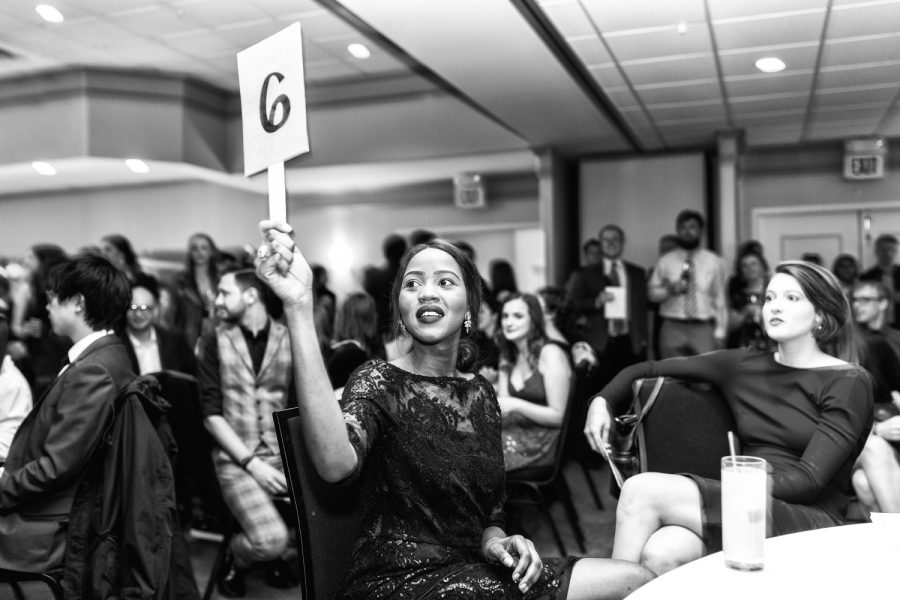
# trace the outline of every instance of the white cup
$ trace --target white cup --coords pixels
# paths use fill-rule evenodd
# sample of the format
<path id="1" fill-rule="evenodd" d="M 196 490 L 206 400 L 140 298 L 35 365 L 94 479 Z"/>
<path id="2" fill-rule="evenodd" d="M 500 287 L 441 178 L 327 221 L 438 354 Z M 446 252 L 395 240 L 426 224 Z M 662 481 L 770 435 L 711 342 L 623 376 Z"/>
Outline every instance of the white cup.
<path id="1" fill-rule="evenodd" d="M 721 487 L 723 550 L 726 565 L 734 569 L 751 571 L 762 569 L 764 560 L 764 542 L 766 535 L 767 489 L 767 464 L 764 459 L 748 456 L 726 456 L 721 459 Z"/>

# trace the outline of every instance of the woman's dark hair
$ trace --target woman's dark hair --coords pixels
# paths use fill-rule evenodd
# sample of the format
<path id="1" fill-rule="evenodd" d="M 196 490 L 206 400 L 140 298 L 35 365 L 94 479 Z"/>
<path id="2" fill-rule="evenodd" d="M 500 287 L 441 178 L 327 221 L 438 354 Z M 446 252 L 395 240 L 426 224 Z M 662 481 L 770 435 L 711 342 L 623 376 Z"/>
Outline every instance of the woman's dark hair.
<path id="1" fill-rule="evenodd" d="M 79 294 L 84 298 L 84 321 L 94 330 L 115 328 L 120 322 L 131 302 L 131 286 L 125 275 L 109 262 L 106 258 L 89 254 L 83 254 L 61 263 L 54 267 L 49 276 L 48 290 L 55 293 L 60 301 L 65 301 Z"/>
<path id="2" fill-rule="evenodd" d="M 804 261 L 783 261 L 776 266 L 775 272 L 791 276 L 798 282 L 804 295 L 813 305 L 821 321 L 820 326 L 813 331 L 813 335 L 823 351 L 851 362 L 856 362 L 856 353 L 853 341 L 851 311 L 848 299 L 836 277 L 827 269 L 819 265 Z"/>
<path id="3" fill-rule="evenodd" d="M 207 272 L 212 282 L 218 281 L 219 277 L 218 270 L 218 265 L 220 261 L 220 251 L 211 237 L 207 233 L 198 232 L 189 237 L 188 242 L 187 253 L 185 259 L 185 267 L 192 285 L 195 280 L 195 267 L 191 253 L 191 241 L 197 238 L 203 239 L 209 244 L 211 251 L 209 263 L 207 265 Z"/>
<path id="4" fill-rule="evenodd" d="M 374 299 L 367 293 L 359 291 L 348 294 L 336 316 L 334 341 L 354 340 L 361 343 L 369 356 L 383 355 L 383 348 L 378 328 L 378 318 Z"/>
<path id="5" fill-rule="evenodd" d="M 53 244 L 37 244 L 31 247 L 31 251 L 37 260 L 37 267 L 32 275 L 31 280 L 32 293 L 33 301 L 39 303 L 42 307 L 45 301 L 44 297 L 48 288 L 48 283 L 50 271 L 57 265 L 67 260 L 67 254 L 60 246 Z"/>
<path id="6" fill-rule="evenodd" d="M 848 265 L 852 267 L 853 275 L 853 279 L 849 281 L 844 281 L 839 278 L 842 283 L 852 284 L 858 277 L 860 272 L 858 260 L 853 255 L 844 253 L 845 254 L 839 254 L 834 260 L 832 264 L 831 271 L 837 276 L 840 268 L 844 265 Z"/>
<path id="7" fill-rule="evenodd" d="M 518 291 L 516 280 L 513 268 L 510 262 L 504 259 L 494 259 L 489 263 L 490 279 L 490 285 L 495 297 L 498 298 L 503 292 L 512 293 L 517 293 Z"/>
<path id="8" fill-rule="evenodd" d="M 0 313 L 0 369 L 7 353 L 7 346 L 9 335 L 9 323 L 5 314 Z"/>
<path id="9" fill-rule="evenodd" d="M 743 275 L 741 267 L 741 264 L 746 257 L 754 257 L 759 261 L 763 271 L 763 278 L 768 280 L 770 269 L 768 262 L 762 254 L 752 249 L 748 249 L 738 255 L 735 260 L 735 275 L 741 278 L 741 279 L 745 284 L 747 282 L 743 280 Z"/>
<path id="10" fill-rule="evenodd" d="M 547 339 L 542 308 L 536 295 L 515 293 L 503 302 L 498 313 L 498 325 L 502 322 L 503 309 L 510 302 L 516 300 L 522 300 L 527 307 L 529 316 L 531 320 L 531 326 L 526 337 L 528 353 L 526 359 L 531 368 L 537 364 L 541 350 L 546 343 Z M 497 326 L 496 342 L 500 352 L 501 363 L 514 365 L 518 357 L 518 348 L 515 343 L 511 342 L 503 335 L 502 326 Z"/>
<path id="11" fill-rule="evenodd" d="M 142 272 L 142 270 L 132 246 L 130 242 L 125 236 L 118 234 L 110 234 L 103 237 L 102 240 L 110 244 L 122 253 L 125 264 L 128 271 L 127 275 L 133 276 Z"/>
<path id="12" fill-rule="evenodd" d="M 471 317 L 472 325 L 467 332 L 464 326 L 461 331 L 457 360 L 457 369 L 464 372 L 475 372 L 483 359 L 474 338 L 477 330 L 477 321 L 483 299 L 481 295 L 481 284 L 477 269 L 464 252 L 447 241 L 438 238 L 428 242 L 414 246 L 408 250 L 400 262 L 398 271 L 393 283 L 390 296 L 392 332 L 394 336 L 399 336 L 401 319 L 399 310 L 398 301 L 404 275 L 411 259 L 420 252 L 429 248 L 440 250 L 451 256 L 460 268 L 467 299 L 467 309 Z"/>

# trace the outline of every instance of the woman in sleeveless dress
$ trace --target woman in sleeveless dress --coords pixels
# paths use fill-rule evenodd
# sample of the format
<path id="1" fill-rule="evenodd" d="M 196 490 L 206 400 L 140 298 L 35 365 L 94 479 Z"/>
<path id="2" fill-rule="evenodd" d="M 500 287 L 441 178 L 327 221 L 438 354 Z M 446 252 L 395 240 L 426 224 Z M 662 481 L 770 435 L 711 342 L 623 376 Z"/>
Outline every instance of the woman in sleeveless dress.
<path id="1" fill-rule="evenodd" d="M 862 368 L 830 354 L 834 340 L 849 334 L 850 307 L 839 283 L 831 272 L 813 263 L 791 261 L 780 263 L 767 287 L 762 312 L 766 334 L 778 345 L 775 353 L 750 348 L 712 352 L 699 356 L 641 363 L 625 369 L 592 400 L 585 432 L 594 451 L 605 453 L 611 415 L 623 412 L 629 403 L 631 382 L 642 377 L 670 376 L 706 381 L 718 387 L 734 415 L 741 453 L 766 459 L 771 467 L 771 504 L 767 518 L 769 536 L 843 524 L 851 493 L 851 472 L 873 422 L 873 396 L 870 375 Z M 618 505 L 613 557 L 641 563 L 659 574 L 721 548 L 721 502 L 719 481 L 688 475 L 643 473 L 625 480 Z"/>
<path id="2" fill-rule="evenodd" d="M 408 250 L 392 289 L 392 327 L 405 330 L 411 339 L 411 351 L 389 362 L 377 359 L 365 363 L 346 384 L 341 402 L 336 403 L 317 342 L 313 313 L 312 277 L 306 260 L 294 244 L 287 223 L 261 222 L 264 243 L 259 253 L 258 273 L 283 301 L 291 341 L 303 433 L 309 454 L 320 476 L 331 482 L 362 478 L 362 522 L 340 599 L 523 598 L 622 598 L 653 575 L 639 565 L 605 559 L 541 559 L 530 541 L 519 535 L 508 536 L 504 530 L 505 477 L 501 441 L 501 417 L 493 387 L 477 372 L 471 339 L 481 300 L 478 273 L 466 255 L 447 242 L 437 239 Z"/>
<path id="3" fill-rule="evenodd" d="M 568 356 L 568 348 L 560 342 L 549 340 L 545 331 L 543 312 L 539 299 L 535 295 L 515 293 L 502 304 L 500 312 L 500 330 L 497 343 L 500 350 L 500 362 L 498 386 L 498 399 L 503 419 L 503 441 L 504 459 L 507 471 L 530 467 L 545 466 L 552 463 L 559 441 L 561 427 L 568 402 L 572 383 L 572 370 Z"/>

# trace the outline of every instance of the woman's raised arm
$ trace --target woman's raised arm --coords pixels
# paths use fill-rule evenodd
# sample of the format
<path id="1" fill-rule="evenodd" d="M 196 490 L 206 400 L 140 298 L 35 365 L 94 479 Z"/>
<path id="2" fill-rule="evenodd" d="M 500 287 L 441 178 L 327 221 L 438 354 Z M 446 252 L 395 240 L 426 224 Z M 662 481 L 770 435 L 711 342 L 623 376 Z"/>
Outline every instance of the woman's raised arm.
<path id="1" fill-rule="evenodd" d="M 340 405 L 336 402 L 323 360 L 315 328 L 313 308 L 312 274 L 308 263 L 291 238 L 292 230 L 289 224 L 263 220 L 259 226 L 264 240 L 257 258 L 257 273 L 283 302 L 285 316 L 291 342 L 294 376 L 301 422 L 311 460 L 322 478 L 332 482 L 339 481 L 350 475 L 356 468 L 358 457 L 349 439 Z"/>

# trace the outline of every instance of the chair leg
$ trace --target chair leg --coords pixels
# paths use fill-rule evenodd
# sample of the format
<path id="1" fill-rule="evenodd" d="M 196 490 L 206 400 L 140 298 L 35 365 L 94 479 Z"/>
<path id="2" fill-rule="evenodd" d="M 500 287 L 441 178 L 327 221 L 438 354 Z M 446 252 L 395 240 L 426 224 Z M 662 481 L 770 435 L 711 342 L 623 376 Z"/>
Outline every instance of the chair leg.
<path id="1" fill-rule="evenodd" d="M 579 548 L 582 553 L 586 553 L 584 533 L 580 525 L 579 518 L 572 499 L 570 490 L 564 475 L 560 472 L 556 482 L 558 489 L 558 494 L 562 503 Z"/>
<path id="2" fill-rule="evenodd" d="M 11 587 L 15 600 L 25 600 L 24 595 L 18 583 L 14 581 L 12 581 L 7 584 Z"/>
<path id="3" fill-rule="evenodd" d="M 584 461 L 579 461 L 581 469 L 588 485 L 589 490 L 598 510 L 604 510 L 604 506 L 598 492 L 593 479 L 590 473 L 590 470 L 587 466 Z"/>
<path id="4" fill-rule="evenodd" d="M 55 599 L 56 600 L 64 600 L 64 596 L 62 588 L 60 582 L 56 578 L 51 575 L 47 574 L 43 574 L 42 578 L 51 591 Z"/>
<path id="5" fill-rule="evenodd" d="M 209 600 L 215 587 L 216 583 L 221 575 L 221 571 L 224 565 L 226 555 L 234 530 L 233 522 L 227 529 L 225 533 L 218 549 L 214 560 L 203 596 L 203 600 Z"/>
<path id="6" fill-rule="evenodd" d="M 551 513 L 549 505 L 544 495 L 541 492 L 540 497 L 540 504 L 539 508 L 550 527 L 552 533 L 560 552 L 560 556 L 566 556 L 567 554 L 565 546 L 559 531 Z"/>

